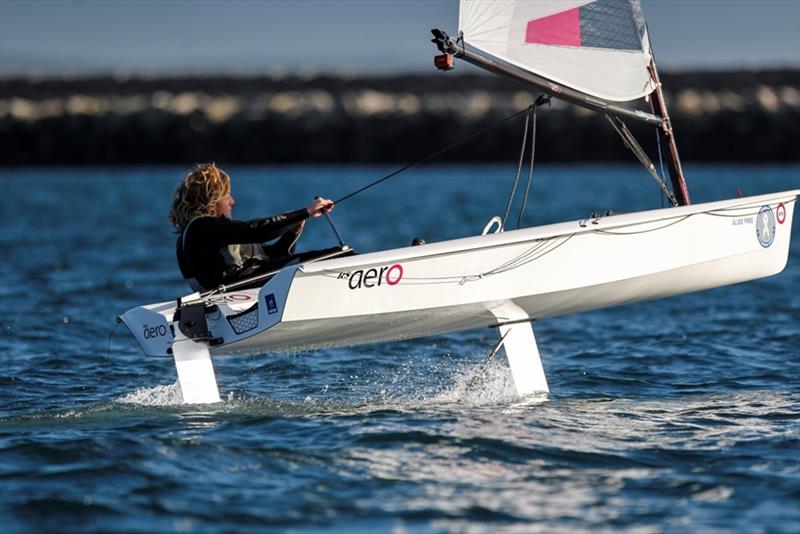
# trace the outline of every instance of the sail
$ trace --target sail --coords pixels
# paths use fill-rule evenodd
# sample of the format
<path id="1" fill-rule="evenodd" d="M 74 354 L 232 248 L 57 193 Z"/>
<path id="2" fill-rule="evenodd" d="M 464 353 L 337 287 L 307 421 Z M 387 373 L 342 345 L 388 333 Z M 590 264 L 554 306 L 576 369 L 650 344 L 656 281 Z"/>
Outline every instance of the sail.
<path id="1" fill-rule="evenodd" d="M 467 45 L 528 71 L 586 94 L 609 101 L 630 101 L 651 93 L 655 88 L 647 69 L 652 58 L 644 19 L 638 0 L 460 0 L 459 28 Z"/>

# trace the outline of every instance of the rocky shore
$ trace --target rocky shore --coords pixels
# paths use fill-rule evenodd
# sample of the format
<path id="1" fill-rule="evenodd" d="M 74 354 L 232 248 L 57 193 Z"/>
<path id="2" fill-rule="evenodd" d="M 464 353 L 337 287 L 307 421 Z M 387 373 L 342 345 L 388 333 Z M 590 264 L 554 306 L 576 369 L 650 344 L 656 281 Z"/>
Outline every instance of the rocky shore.
<path id="1" fill-rule="evenodd" d="M 101 164 L 156 164 L 213 161 L 231 163 L 401 162 L 420 158 L 529 105 L 537 95 L 516 82 L 498 77 L 456 73 L 387 77 L 280 77 L 274 76 L 161 78 L 157 79 L 112 77 L 63 80 L 0 79 L 0 165 Z M 800 161 L 800 70 L 776 70 L 756 72 L 717 72 L 663 73 L 662 80 L 665 86 L 681 155 L 684 160 L 728 162 Z M 537 161 L 635 161 L 602 116 L 554 100 L 537 114 Z M 523 121 L 513 121 L 441 158 L 445 161 L 485 161 L 514 160 L 518 155 Z M 642 145 L 655 157 L 655 135 L 652 129 L 630 125 Z"/>

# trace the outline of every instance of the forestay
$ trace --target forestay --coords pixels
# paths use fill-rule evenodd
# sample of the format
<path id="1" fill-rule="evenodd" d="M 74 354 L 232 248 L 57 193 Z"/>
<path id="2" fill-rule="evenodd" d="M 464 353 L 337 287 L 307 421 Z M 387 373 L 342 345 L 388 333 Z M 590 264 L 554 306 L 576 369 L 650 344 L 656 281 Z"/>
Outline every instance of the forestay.
<path id="1" fill-rule="evenodd" d="M 644 17 L 638 0 L 460 0 L 459 29 L 462 33 L 465 44 L 533 73 L 586 94 L 609 101 L 628 101 L 644 97 L 656 89 L 648 71 L 651 54 Z"/>

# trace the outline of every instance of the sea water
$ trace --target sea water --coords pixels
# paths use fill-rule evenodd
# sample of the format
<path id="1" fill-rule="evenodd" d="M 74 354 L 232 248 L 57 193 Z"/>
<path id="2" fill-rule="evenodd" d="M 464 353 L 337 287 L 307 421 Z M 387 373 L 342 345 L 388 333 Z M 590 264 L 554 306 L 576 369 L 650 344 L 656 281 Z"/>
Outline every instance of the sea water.
<path id="1" fill-rule="evenodd" d="M 144 356 L 115 316 L 134 306 L 173 299 L 188 292 L 178 273 L 167 215 L 172 191 L 185 168 L 6 169 L 0 172 L 3 195 L 0 223 L 0 516 L 3 532 L 229 531 L 445 532 L 629 531 L 800 532 L 800 213 L 786 271 L 771 278 L 669 299 L 539 321 L 535 329 L 552 394 L 518 399 L 502 355 L 484 364 L 498 333 L 485 329 L 409 341 L 299 353 L 215 358 L 222 402 L 215 405 L 183 406 L 172 359 Z M 493 215 L 503 215 L 516 169 L 510 166 L 443 166 L 409 171 L 336 206 L 332 217 L 345 240 L 361 253 L 406 245 L 417 236 L 432 242 L 478 234 Z M 538 166 L 522 226 L 585 218 L 590 214 L 659 208 L 665 201 L 647 174 L 633 166 Z M 231 167 L 236 217 L 249 218 L 303 207 L 316 195 L 338 198 L 392 171 L 392 167 Z M 695 203 L 735 197 L 737 187 L 749 195 L 800 188 L 800 166 L 721 167 L 689 165 L 686 169 Z M 300 249 L 335 246 L 335 236 L 324 219 L 308 221 Z M 515 227 L 521 194 L 517 194 L 510 219 Z M 604 259 L 585 257 L 586 270 Z"/>

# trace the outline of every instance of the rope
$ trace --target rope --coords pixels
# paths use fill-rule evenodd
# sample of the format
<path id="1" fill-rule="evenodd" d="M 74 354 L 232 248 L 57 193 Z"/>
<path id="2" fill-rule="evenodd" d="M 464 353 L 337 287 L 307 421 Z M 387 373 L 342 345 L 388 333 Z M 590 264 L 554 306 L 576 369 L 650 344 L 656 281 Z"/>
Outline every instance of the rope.
<path id="1" fill-rule="evenodd" d="M 502 220 L 501 230 L 505 228 L 506 223 L 517 189 L 522 167 L 527 139 L 528 131 L 528 127 L 530 120 L 530 113 L 527 114 L 525 123 L 522 144 L 519 159 L 518 168 L 513 185 Z"/>
<path id="2" fill-rule="evenodd" d="M 477 132 L 471 134 L 434 153 L 408 164 L 401 168 L 373 182 L 334 201 L 335 204 L 338 204 L 409 169 L 413 167 L 429 161 L 438 157 L 472 140 L 529 111 L 534 106 L 532 105 L 505 118 Z"/>
<path id="3" fill-rule="evenodd" d="M 657 228 L 651 228 L 644 230 L 625 232 L 619 231 L 605 230 L 599 229 L 593 231 L 598 234 L 607 235 L 631 235 L 644 234 L 653 232 L 658 231 L 682 222 L 692 216 L 692 214 L 681 217 L 673 221 L 671 221 Z"/>
<path id="4" fill-rule="evenodd" d="M 665 175 L 661 145 L 661 141 L 660 130 L 656 127 L 656 131 L 658 154 L 659 158 L 660 170 L 660 175 L 663 181 Z M 664 205 L 664 195 L 662 190 L 660 194 L 661 206 L 663 209 Z"/>
<path id="5" fill-rule="evenodd" d="M 645 152 L 635 139 L 622 120 L 617 117 L 612 117 L 606 114 L 606 117 L 623 140 L 623 143 L 630 149 L 651 175 L 657 184 L 671 202 L 674 207 L 679 205 L 674 195 L 663 180 L 656 171 L 655 167 Z"/>
<path id="6" fill-rule="evenodd" d="M 471 378 L 466 385 L 465 389 L 469 390 L 473 387 L 480 377 L 486 370 L 503 344 L 506 338 L 511 331 L 509 328 L 506 332 L 496 344 L 485 359 L 482 361 L 478 370 Z"/>
<path id="7" fill-rule="evenodd" d="M 531 154 L 528 178 L 517 222 L 517 230 L 521 227 L 522 220 L 531 186 L 532 182 L 532 178 L 535 155 L 536 131 L 537 120 L 536 109 L 535 106 L 532 112 L 533 118 L 532 124 L 531 145 Z"/>
<path id="8" fill-rule="evenodd" d="M 107 353 L 106 362 L 107 364 L 109 360 L 110 362 L 110 357 L 111 341 L 114 334 L 121 321 L 116 319 L 115 324 L 110 333 L 108 338 L 107 345 Z"/>

